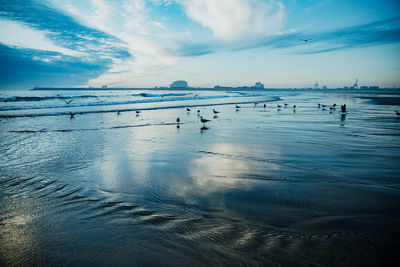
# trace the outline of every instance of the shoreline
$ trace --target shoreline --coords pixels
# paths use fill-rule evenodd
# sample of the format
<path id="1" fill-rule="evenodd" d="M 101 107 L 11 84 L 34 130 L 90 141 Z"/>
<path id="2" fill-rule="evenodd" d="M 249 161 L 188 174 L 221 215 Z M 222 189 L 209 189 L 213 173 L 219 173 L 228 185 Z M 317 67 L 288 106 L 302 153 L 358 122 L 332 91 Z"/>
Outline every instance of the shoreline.
<path id="1" fill-rule="evenodd" d="M 73 88 L 65 87 L 37 87 L 28 90 L 33 91 L 130 91 L 128 90 L 137 91 L 141 90 L 158 91 L 228 91 L 226 92 L 233 91 L 233 92 L 240 91 L 247 91 L 268 92 L 272 92 L 276 91 L 281 92 L 320 92 L 324 93 L 328 92 L 339 93 L 374 93 L 391 92 L 400 93 L 400 88 L 392 88 L 370 89 L 346 89 L 342 88 L 328 89 L 297 88 L 293 89 L 287 88 L 267 88 L 263 89 L 248 87 L 231 87 L 209 88 L 194 88 L 190 87 L 186 88 L 113 88 L 115 87 L 107 88 L 97 88 L 71 87 Z"/>

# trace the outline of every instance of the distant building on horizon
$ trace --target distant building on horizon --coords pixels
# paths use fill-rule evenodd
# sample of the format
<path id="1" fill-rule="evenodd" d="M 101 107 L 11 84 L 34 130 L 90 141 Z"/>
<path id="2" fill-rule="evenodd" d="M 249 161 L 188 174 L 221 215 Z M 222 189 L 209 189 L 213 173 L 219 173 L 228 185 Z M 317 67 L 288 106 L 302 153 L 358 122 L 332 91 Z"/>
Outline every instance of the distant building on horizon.
<path id="1" fill-rule="evenodd" d="M 264 85 L 260 82 L 256 82 L 254 86 L 252 87 L 260 89 L 264 89 Z"/>
<path id="2" fill-rule="evenodd" d="M 170 84 L 170 88 L 187 88 L 189 87 L 187 81 L 181 80 L 177 81 L 174 81 L 174 82 Z"/>

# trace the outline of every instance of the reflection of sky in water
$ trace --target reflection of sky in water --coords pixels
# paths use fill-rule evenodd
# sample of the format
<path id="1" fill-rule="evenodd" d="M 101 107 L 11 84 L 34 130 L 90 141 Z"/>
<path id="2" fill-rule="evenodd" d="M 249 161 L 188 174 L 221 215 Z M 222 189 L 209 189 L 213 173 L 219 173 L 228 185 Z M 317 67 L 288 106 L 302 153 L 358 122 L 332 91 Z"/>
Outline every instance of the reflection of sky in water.
<path id="1" fill-rule="evenodd" d="M 144 247 L 157 243 L 161 251 L 172 244 L 190 249 L 185 242 L 193 239 L 198 246 L 217 240 L 221 234 L 227 232 L 227 240 L 233 244 L 270 244 L 264 249 L 280 249 L 282 232 L 277 231 L 275 238 L 263 239 L 252 225 L 261 225 L 264 232 L 271 227 L 297 232 L 306 229 L 352 231 L 361 225 L 367 229 L 374 229 L 375 222 L 383 229 L 392 229 L 390 215 L 398 211 L 399 142 L 396 133 L 398 123 L 389 107 L 372 105 L 364 101 L 355 102 L 351 99 L 331 96 L 305 94 L 292 96 L 284 101 L 297 104 L 297 112 L 293 114 L 292 107 L 276 110 L 276 103 L 269 103 L 264 110 L 263 105 L 246 104 L 237 113 L 233 105 L 218 106 L 219 116 L 206 124 L 209 129 L 201 132 L 202 125 L 195 109 L 188 113 L 185 108 L 143 111 L 137 118 L 135 112 L 91 114 L 78 115 L 72 120 L 65 116 L 3 119 L 0 152 L 2 179 L 16 179 L 0 185 L 1 192 L 0 239 L 2 257 L 11 262 L 15 256 L 17 264 L 32 256 L 36 247 L 49 249 L 55 243 L 68 254 L 75 243 L 88 255 L 93 247 L 100 243 L 99 236 L 107 240 L 100 246 L 121 248 L 127 239 L 138 246 L 145 240 Z M 341 112 L 322 111 L 315 105 L 319 103 L 348 103 L 349 109 L 345 123 L 341 128 Z M 11 130 L 44 128 L 50 131 L 33 133 L 7 133 L 3 131 Z M 201 107 L 201 116 L 212 118 L 212 107 Z M 173 124 L 179 115 L 182 123 L 179 129 Z M 229 255 L 236 251 L 223 245 L 225 253 Z M 371 214 L 381 214 L 379 220 L 369 220 Z M 168 236 L 171 240 L 158 240 L 161 232 Z M 301 248 L 291 241 L 287 241 L 294 250 Z"/>

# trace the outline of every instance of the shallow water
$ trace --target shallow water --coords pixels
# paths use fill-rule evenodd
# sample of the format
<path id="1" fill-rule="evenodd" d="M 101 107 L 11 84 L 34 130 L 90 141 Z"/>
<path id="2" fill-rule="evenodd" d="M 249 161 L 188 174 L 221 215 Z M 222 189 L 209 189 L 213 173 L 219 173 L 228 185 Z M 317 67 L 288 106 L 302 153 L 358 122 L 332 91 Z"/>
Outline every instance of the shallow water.
<path id="1" fill-rule="evenodd" d="M 305 266 L 322 265 L 384 265 L 395 259 L 399 245 L 400 193 L 400 120 L 394 112 L 399 106 L 379 105 L 362 95 L 347 93 L 270 91 L 266 92 L 217 92 L 203 91 L 185 92 L 137 91 L 85 92 L 83 98 L 81 92 L 35 92 L 19 92 L 24 99 L 12 98 L 17 95 L 0 95 L 4 99 L 16 99 L 0 103 L 0 265 L 13 265 L 261 265 Z M 212 120 L 204 125 L 199 121 L 198 108 L 202 117 Z M 340 105 L 345 103 L 349 109 L 345 115 L 340 112 Z M 317 102 L 328 105 L 327 111 L 317 107 Z M 328 110 L 333 103 L 339 104 L 335 111 Z M 212 108 L 221 111 L 215 118 Z M 175 123 L 177 116 L 182 120 L 179 126 Z M 69 105 L 62 99 L 74 99 Z M 77 114 L 70 120 L 69 111 Z M 236 109 L 234 103 L 240 103 L 241 108 Z M 391 92 L 392 99 L 400 94 Z"/>

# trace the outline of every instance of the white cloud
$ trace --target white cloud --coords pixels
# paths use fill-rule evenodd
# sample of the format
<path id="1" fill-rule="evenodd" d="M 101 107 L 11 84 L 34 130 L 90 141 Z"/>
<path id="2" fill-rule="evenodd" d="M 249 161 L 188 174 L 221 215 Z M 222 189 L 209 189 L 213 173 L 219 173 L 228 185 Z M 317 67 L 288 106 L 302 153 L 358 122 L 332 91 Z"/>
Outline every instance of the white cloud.
<path id="1" fill-rule="evenodd" d="M 260 0 L 178 0 L 184 7 L 188 17 L 213 31 L 215 37 L 221 41 L 228 42 L 242 41 L 248 39 L 255 39 L 278 33 L 283 28 L 284 14 L 284 6 L 281 2 L 272 0 L 267 2 Z"/>
<path id="2" fill-rule="evenodd" d="M 0 43 L 2 43 L 9 46 L 13 46 L 21 48 L 41 50 L 48 51 L 57 52 L 65 55 L 74 56 L 83 56 L 84 53 L 66 48 L 58 46 L 51 41 L 47 36 L 48 32 L 34 29 L 23 23 L 10 20 L 0 19 Z"/>

